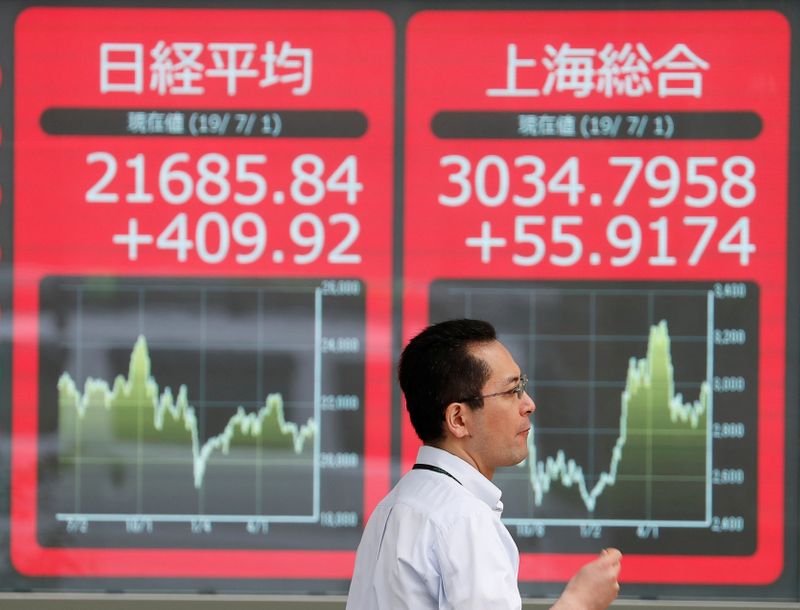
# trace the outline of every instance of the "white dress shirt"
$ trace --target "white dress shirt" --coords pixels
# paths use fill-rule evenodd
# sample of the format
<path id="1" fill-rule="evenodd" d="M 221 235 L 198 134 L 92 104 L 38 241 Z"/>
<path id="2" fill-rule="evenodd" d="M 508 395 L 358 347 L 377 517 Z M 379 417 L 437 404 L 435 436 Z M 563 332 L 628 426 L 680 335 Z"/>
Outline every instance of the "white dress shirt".
<path id="1" fill-rule="evenodd" d="M 521 609 L 521 601 L 517 582 L 519 559 L 517 547 L 501 520 L 501 491 L 471 465 L 453 454 L 430 446 L 422 446 L 416 462 L 442 468 L 458 480 L 434 470 L 413 470 L 407 473 L 375 509 L 368 522 L 359 545 L 347 603 L 347 610 L 408 609 Z"/>

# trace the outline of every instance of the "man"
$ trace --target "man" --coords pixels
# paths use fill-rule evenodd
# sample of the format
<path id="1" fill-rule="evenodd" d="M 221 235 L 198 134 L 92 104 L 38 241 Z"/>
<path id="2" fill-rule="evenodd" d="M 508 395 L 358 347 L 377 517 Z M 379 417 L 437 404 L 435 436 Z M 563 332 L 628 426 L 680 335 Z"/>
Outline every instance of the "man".
<path id="1" fill-rule="evenodd" d="M 413 427 L 423 443 L 414 466 L 376 508 L 368 522 L 358 549 L 347 605 L 348 610 L 404 609 L 419 610 L 432 608 L 497 610 L 522 608 L 517 579 L 519 556 L 516 546 L 501 520 L 501 492 L 491 481 L 496 468 L 517 464 L 528 456 L 527 440 L 531 426 L 529 417 L 536 407 L 526 391 L 527 379 L 489 323 L 475 320 L 452 320 L 430 326 L 411 340 L 400 357 L 399 379 Z M 599 610 L 608 606 L 617 595 L 621 553 L 610 548 L 584 567 L 572 578 L 553 609 Z"/>

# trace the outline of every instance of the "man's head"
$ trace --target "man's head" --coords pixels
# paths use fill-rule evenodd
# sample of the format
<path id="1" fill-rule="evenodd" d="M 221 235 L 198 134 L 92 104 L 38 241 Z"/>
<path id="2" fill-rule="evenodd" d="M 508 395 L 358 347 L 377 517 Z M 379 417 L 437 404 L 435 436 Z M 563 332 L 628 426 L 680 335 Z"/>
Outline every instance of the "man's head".
<path id="1" fill-rule="evenodd" d="M 399 377 L 413 426 L 423 442 L 441 447 L 472 463 L 489 479 L 493 476 L 495 468 L 518 463 L 528 455 L 527 439 L 530 428 L 529 416 L 536 407 L 525 389 L 526 380 L 510 353 L 497 339 L 494 329 L 489 323 L 475 320 L 454 320 L 431 325 L 411 340 L 400 358 Z"/>
<path id="2" fill-rule="evenodd" d="M 496 331 L 487 321 L 461 319 L 442 322 L 428 327 L 412 339 L 402 352 L 399 367 L 399 382 L 405 398 L 412 425 L 420 439 L 426 443 L 442 439 L 445 408 L 452 402 L 463 401 L 475 408 L 482 406 L 481 400 L 465 400 L 478 396 L 490 372 L 486 363 L 471 353 L 471 347 L 496 341 Z"/>

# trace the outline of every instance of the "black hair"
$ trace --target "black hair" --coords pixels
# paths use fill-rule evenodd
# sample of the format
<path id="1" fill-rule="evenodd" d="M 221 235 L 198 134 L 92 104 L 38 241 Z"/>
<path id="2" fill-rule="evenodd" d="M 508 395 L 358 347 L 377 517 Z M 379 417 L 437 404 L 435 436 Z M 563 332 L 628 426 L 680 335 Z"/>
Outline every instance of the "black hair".
<path id="1" fill-rule="evenodd" d="M 496 330 L 489 322 L 467 319 L 455 319 L 433 324 L 411 339 L 401 354 L 398 370 L 399 382 L 405 398 L 412 425 L 422 442 L 436 441 L 443 437 L 443 422 L 446 407 L 453 402 L 463 402 L 473 409 L 482 408 L 481 391 L 491 372 L 487 363 L 482 359 L 471 354 L 469 349 L 477 344 L 488 343 L 497 340 Z"/>

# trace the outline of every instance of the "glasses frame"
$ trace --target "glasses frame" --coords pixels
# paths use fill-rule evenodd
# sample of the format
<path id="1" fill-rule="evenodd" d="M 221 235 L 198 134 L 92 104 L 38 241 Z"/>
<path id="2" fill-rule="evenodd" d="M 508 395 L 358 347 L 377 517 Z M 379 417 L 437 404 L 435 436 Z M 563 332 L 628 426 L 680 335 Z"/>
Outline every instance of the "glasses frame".
<path id="1" fill-rule="evenodd" d="M 521 399 L 527 388 L 528 382 L 528 378 L 526 374 L 522 374 L 519 379 L 519 381 L 515 387 L 511 389 L 499 392 L 484 395 L 480 395 L 456 401 L 457 402 L 471 402 L 488 398 L 507 395 L 516 394 L 517 399 Z"/>

